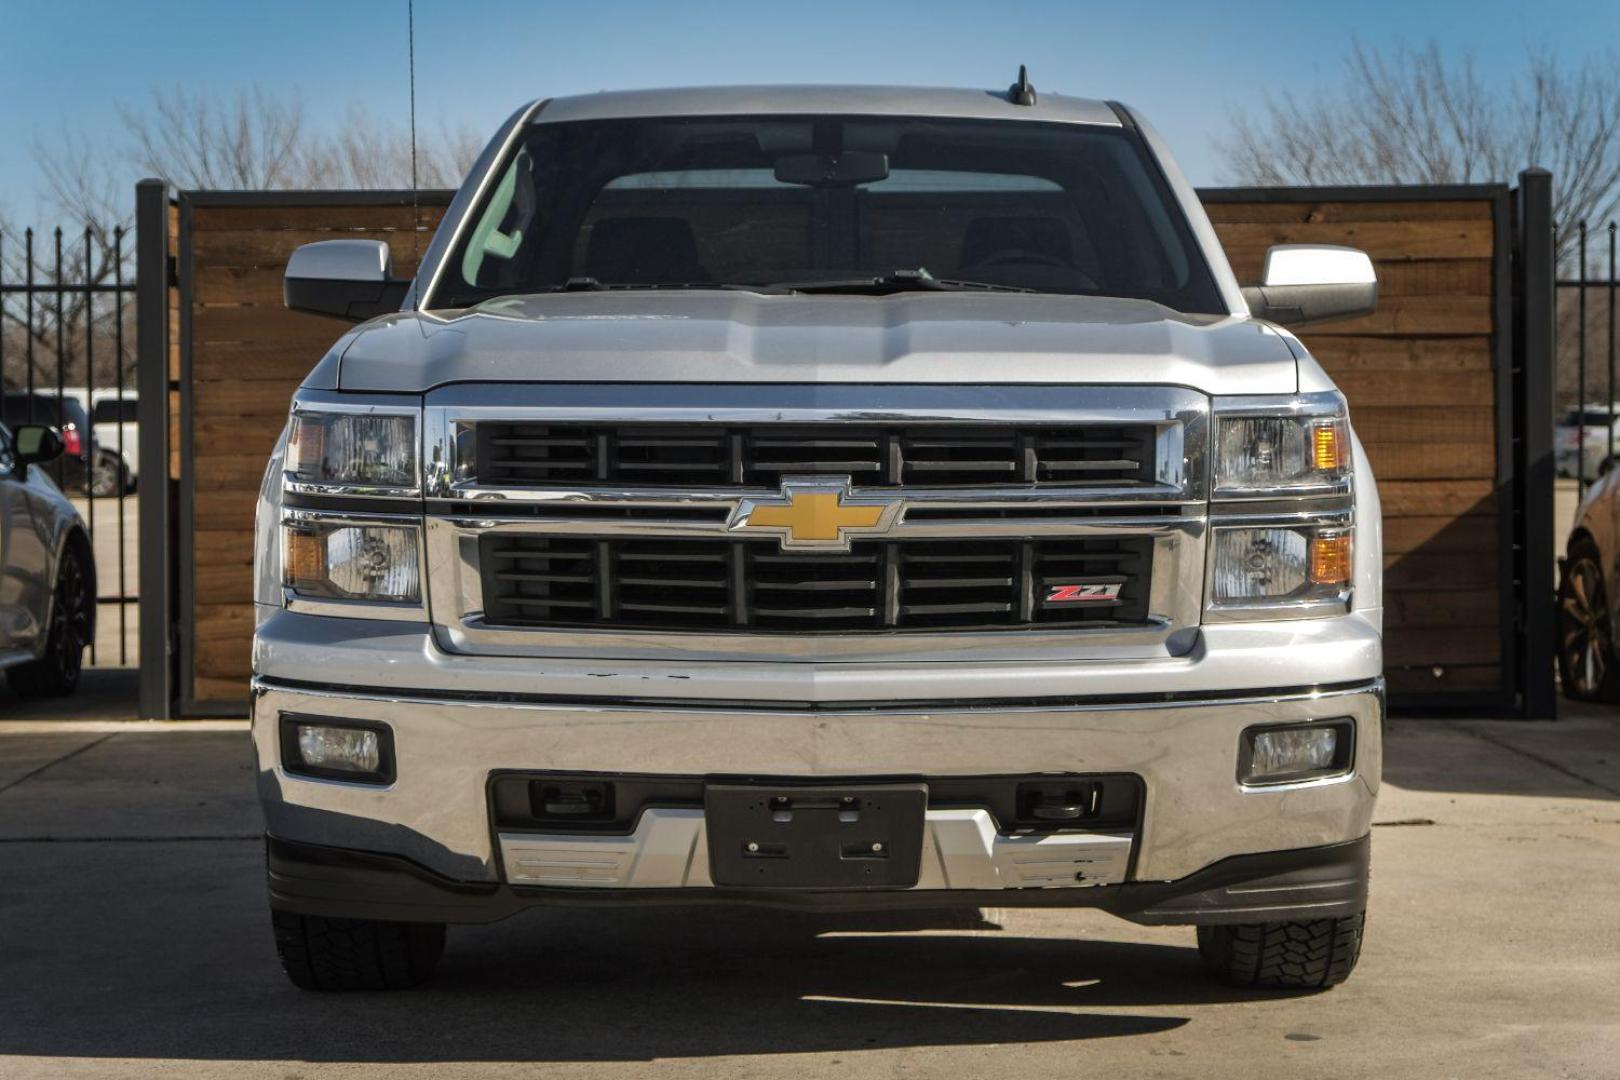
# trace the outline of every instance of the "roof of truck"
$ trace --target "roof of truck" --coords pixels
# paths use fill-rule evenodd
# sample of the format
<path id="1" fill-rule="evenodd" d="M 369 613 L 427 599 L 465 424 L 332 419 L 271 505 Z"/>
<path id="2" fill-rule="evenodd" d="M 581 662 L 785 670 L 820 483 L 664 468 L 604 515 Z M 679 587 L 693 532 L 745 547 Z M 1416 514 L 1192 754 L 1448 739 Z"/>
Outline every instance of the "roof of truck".
<path id="1" fill-rule="evenodd" d="M 1009 119 L 1075 123 L 1119 127 L 1122 121 L 1112 107 L 1102 101 L 1039 92 L 1035 105 L 1013 104 L 1007 90 L 928 88 L 880 86 L 766 85 L 760 86 L 702 87 L 618 91 L 555 98 L 535 104 L 527 111 L 531 120 L 545 123 L 646 117 L 781 114 L 919 115 L 958 118 Z"/>

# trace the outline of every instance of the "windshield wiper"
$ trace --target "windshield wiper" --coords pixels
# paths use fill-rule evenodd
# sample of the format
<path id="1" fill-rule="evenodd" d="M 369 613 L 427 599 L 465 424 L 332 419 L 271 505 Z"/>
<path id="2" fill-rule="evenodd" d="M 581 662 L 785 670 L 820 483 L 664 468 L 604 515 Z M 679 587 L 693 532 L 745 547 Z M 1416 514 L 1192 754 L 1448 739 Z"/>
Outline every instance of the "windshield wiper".
<path id="1" fill-rule="evenodd" d="M 1041 291 L 1032 288 L 960 279 L 934 277 L 926 268 L 895 270 L 866 277 L 771 283 L 757 286 L 727 286 L 766 293 L 845 293 L 867 295 L 880 295 L 916 291 L 987 291 L 1025 293 L 1035 293 Z"/>

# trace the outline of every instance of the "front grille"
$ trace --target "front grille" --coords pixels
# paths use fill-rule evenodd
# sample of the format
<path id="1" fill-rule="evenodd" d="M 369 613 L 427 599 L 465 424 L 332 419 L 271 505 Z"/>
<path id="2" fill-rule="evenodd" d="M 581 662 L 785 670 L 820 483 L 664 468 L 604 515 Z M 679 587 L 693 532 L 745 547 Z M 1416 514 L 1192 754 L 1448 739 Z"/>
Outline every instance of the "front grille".
<path id="1" fill-rule="evenodd" d="M 1152 483 L 1156 429 L 1150 424 L 1019 426 L 950 425 L 883 427 L 835 424 L 726 426 L 710 424 L 626 425 L 532 422 L 479 422 L 475 427 L 476 476 L 482 485 L 520 488 L 602 484 L 660 487 L 776 487 L 786 475 L 848 475 L 856 486 L 956 487 L 1001 485 L 1130 486 Z"/>
<path id="2" fill-rule="evenodd" d="M 1140 537 L 940 540 L 927 539 L 856 542 L 849 552 L 811 553 L 782 550 L 775 540 L 598 538 L 528 536 L 492 533 L 478 539 L 485 622 L 498 627 L 610 626 L 616 629 L 788 633 L 1140 626 L 1147 620 L 1152 540 Z M 1059 585 L 1118 584 L 1118 599 L 1094 602 L 1047 603 Z"/>

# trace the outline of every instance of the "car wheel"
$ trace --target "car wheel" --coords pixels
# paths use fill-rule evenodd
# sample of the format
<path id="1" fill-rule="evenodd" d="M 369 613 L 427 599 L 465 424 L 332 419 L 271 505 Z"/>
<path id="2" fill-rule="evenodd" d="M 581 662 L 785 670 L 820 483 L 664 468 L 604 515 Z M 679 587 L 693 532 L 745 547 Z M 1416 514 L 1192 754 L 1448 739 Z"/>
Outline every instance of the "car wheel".
<path id="1" fill-rule="evenodd" d="M 115 454 L 104 452 L 96 453 L 90 479 L 90 492 L 96 498 L 112 497 L 121 494 L 126 488 L 126 480 L 122 463 Z"/>
<path id="2" fill-rule="evenodd" d="M 1598 548 L 1591 541 L 1581 541 L 1573 546 L 1564 567 L 1559 589 L 1559 669 L 1564 695 L 1578 701 L 1620 701 L 1620 664 L 1616 663 L 1608 604 Z"/>
<path id="3" fill-rule="evenodd" d="M 1304 921 L 1198 927 L 1198 946 L 1207 971 L 1225 983 L 1246 987 L 1310 989 L 1326 989 L 1346 980 L 1359 959 L 1364 925 L 1364 912 L 1346 917 Z"/>
<path id="4" fill-rule="evenodd" d="M 443 953 L 447 928 L 441 923 L 415 923 L 320 917 L 272 910 L 272 921 L 278 953 L 287 977 L 300 989 L 320 991 L 384 990 L 411 988 L 428 979 Z"/>
<path id="5" fill-rule="evenodd" d="M 8 682 L 18 697 L 31 698 L 64 695 L 73 691 L 79 682 L 84 650 L 89 642 L 94 601 L 91 589 L 92 578 L 85 557 L 76 545 L 70 542 L 64 551 L 58 567 L 45 652 L 38 660 L 15 666 L 7 671 Z"/>

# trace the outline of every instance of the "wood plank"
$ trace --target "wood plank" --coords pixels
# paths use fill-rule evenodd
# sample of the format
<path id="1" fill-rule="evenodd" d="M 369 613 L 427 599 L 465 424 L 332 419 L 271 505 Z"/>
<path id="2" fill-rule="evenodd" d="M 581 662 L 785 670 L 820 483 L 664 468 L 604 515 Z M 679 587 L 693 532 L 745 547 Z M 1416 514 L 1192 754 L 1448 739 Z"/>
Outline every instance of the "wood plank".
<path id="1" fill-rule="evenodd" d="M 1335 381 L 1348 400 L 1352 411 L 1370 406 L 1495 406 L 1494 380 L 1480 377 L 1477 373 L 1442 371 L 1437 372 L 1413 371 L 1395 378 L 1384 372 L 1348 371 L 1340 374 Z"/>
<path id="2" fill-rule="evenodd" d="M 1493 288 L 1493 260 L 1487 258 L 1445 260 L 1380 260 L 1375 263 L 1380 298 L 1412 296 L 1445 295 L 1491 296 Z"/>
<path id="3" fill-rule="evenodd" d="M 1432 590 L 1493 590 L 1497 587 L 1498 560 L 1483 558 L 1459 558 L 1455 553 L 1419 551 L 1384 555 L 1384 586 L 1387 593 L 1411 589 Z"/>
<path id="4" fill-rule="evenodd" d="M 243 535 L 242 530 L 253 526 L 258 491 L 238 488 L 217 490 L 205 494 L 198 492 L 193 505 L 195 527 L 198 531 L 215 530 L 233 531 L 239 536 Z"/>
<path id="5" fill-rule="evenodd" d="M 285 416 L 289 411 L 292 391 L 296 388 L 296 382 L 290 386 L 280 381 L 258 380 L 210 380 L 193 383 L 193 407 L 196 420 L 241 416 Z"/>
<path id="6" fill-rule="evenodd" d="M 1494 366 L 1491 337 L 1485 335 L 1400 337 L 1396 336 L 1336 335 L 1312 337 L 1307 326 L 1303 338 L 1313 356 L 1330 373 L 1342 371 L 1491 371 Z"/>
<path id="7" fill-rule="evenodd" d="M 222 231 L 375 230 L 409 230 L 412 209 L 408 206 L 326 206 L 194 207 L 190 225 L 194 233 Z M 418 207 L 418 220 L 425 232 L 430 234 L 442 218 L 447 207 L 426 202 L 437 196 L 423 192 L 424 203 Z"/>
<path id="8" fill-rule="evenodd" d="M 1467 445 L 1491 443 L 1494 457 L 1495 409 L 1487 406 L 1368 406 L 1353 409 L 1351 417 L 1356 433 L 1366 446 L 1411 443 L 1438 443 L 1450 445 Z"/>
<path id="9" fill-rule="evenodd" d="M 1449 692 L 1494 690 L 1502 685 L 1502 671 L 1497 665 L 1453 665 L 1442 667 L 1386 667 L 1386 681 L 1392 694 L 1409 695 L 1442 695 Z"/>
<path id="10" fill-rule="evenodd" d="M 1469 665 L 1492 665 L 1499 662 L 1501 640 L 1496 626 L 1465 626 L 1453 625 L 1440 634 L 1431 628 L 1387 628 L 1384 634 L 1384 651 L 1387 663 L 1399 667 Z"/>
<path id="11" fill-rule="evenodd" d="M 1493 202 L 1486 199 L 1460 200 L 1403 200 L 1292 202 L 1205 202 L 1204 207 L 1213 224 L 1249 223 L 1328 224 L 1351 222 L 1488 221 L 1493 219 Z"/>
<path id="12" fill-rule="evenodd" d="M 214 705 L 229 715 L 246 715 L 250 688 L 248 680 L 239 678 L 222 679 L 210 678 L 192 680 L 193 700 L 206 705 Z"/>
<path id="13" fill-rule="evenodd" d="M 195 595 L 208 598 L 214 602 L 222 604 L 239 604 L 251 607 L 253 600 L 253 587 L 251 567 L 234 564 L 218 565 L 199 561 L 194 568 Z M 239 533 L 233 541 L 238 545 L 242 544 L 242 538 Z"/>
<path id="14" fill-rule="evenodd" d="M 1475 555 L 1484 554 L 1494 559 L 1498 544 L 1496 530 L 1482 526 L 1478 521 L 1467 517 L 1435 515 L 1415 515 L 1406 517 L 1386 518 L 1383 523 L 1383 547 L 1386 555 L 1414 552 L 1445 552 Z"/>
<path id="15" fill-rule="evenodd" d="M 192 263 L 193 277 L 197 279 L 222 267 L 283 269 L 293 250 L 305 244 L 325 240 L 355 238 L 384 240 L 389 244 L 394 270 L 399 277 L 414 271 L 417 256 L 429 246 L 421 234 L 383 230 L 351 229 L 290 229 L 286 230 L 244 229 L 200 233 L 194 238 Z"/>
<path id="16" fill-rule="evenodd" d="M 250 679 L 252 674 L 251 651 L 251 636 L 240 640 L 196 642 L 193 651 L 196 673 L 199 678 L 220 679 L 227 678 Z"/>
<path id="17" fill-rule="evenodd" d="M 1361 317 L 1313 324 L 1308 329 L 1313 340 L 1340 334 L 1460 335 L 1492 333 L 1492 299 L 1487 296 L 1426 295 L 1422 296 L 1380 296 L 1375 312 Z"/>
<path id="18" fill-rule="evenodd" d="M 290 387 L 296 387 L 325 354 L 332 342 L 310 346 L 293 346 L 272 337 L 253 341 L 208 343 L 206 347 L 193 349 L 193 378 L 201 380 L 273 380 L 290 381 Z"/>
<path id="19" fill-rule="evenodd" d="M 1488 626 L 1494 629 L 1499 626 L 1499 595 L 1489 591 L 1454 591 L 1410 589 L 1385 594 L 1385 627 L 1448 629 L 1460 626 Z"/>
<path id="20" fill-rule="evenodd" d="M 1240 223 L 1214 224 L 1215 231 L 1224 248 L 1239 261 L 1274 245 L 1298 243 L 1347 245 L 1365 251 L 1376 261 L 1386 259 L 1489 258 L 1493 252 L 1494 224 L 1487 219 L 1456 221 L 1424 221 L 1289 223 Z"/>
<path id="21" fill-rule="evenodd" d="M 1394 480 L 1494 478 L 1495 474 L 1495 444 L 1490 441 L 1465 443 L 1432 443 L 1418 442 L 1365 444 L 1364 448 L 1376 478 Z"/>
<path id="22" fill-rule="evenodd" d="M 227 305 L 194 308 L 192 320 L 193 363 L 203 358 L 203 349 L 217 343 L 277 341 L 288 347 L 307 352 L 318 349 L 317 358 L 350 328 L 346 323 L 323 316 L 289 311 L 281 307 Z"/>
<path id="23" fill-rule="evenodd" d="M 219 485 L 251 485 L 255 490 L 261 481 L 271 449 L 266 447 L 261 454 L 252 447 L 237 455 L 198 455 L 193 473 L 198 490 L 211 490 Z"/>
<path id="24" fill-rule="evenodd" d="M 1378 487 L 1385 521 L 1395 517 L 1442 515 L 1451 516 L 1494 517 L 1496 505 L 1493 482 L 1479 480 L 1448 480 L 1444 481 L 1401 481 L 1379 482 Z"/>

